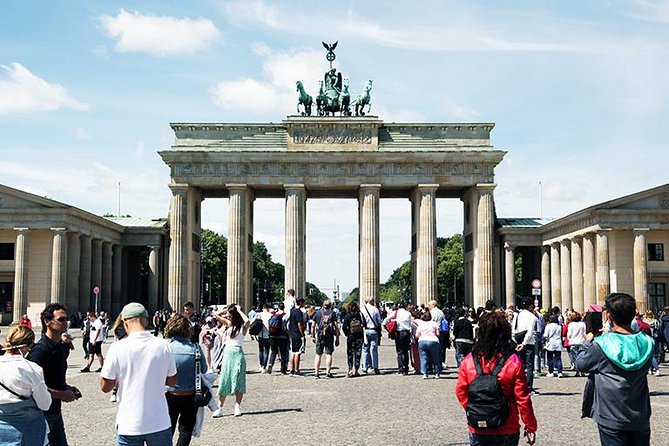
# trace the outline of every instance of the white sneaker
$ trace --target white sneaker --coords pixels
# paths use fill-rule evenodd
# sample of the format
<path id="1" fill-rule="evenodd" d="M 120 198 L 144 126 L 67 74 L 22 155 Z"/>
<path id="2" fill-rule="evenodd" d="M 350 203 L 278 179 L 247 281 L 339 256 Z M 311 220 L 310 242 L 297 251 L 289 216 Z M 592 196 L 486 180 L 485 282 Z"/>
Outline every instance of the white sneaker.
<path id="1" fill-rule="evenodd" d="M 224 416 L 224 414 L 222 408 L 219 407 L 219 408 L 212 413 L 212 418 L 219 418 Z"/>
<path id="2" fill-rule="evenodd" d="M 237 403 L 236 402 L 234 409 L 234 416 L 237 417 L 242 415 L 242 413 L 240 405 Z"/>
<path id="3" fill-rule="evenodd" d="M 652 374 L 656 376 L 661 376 L 661 373 L 659 369 L 657 370 Z"/>
<path id="4" fill-rule="evenodd" d="M 109 401 L 113 403 L 116 403 L 117 401 L 117 395 L 115 393 L 111 393 L 113 394 L 111 395 Z"/>
<path id="5" fill-rule="evenodd" d="M 557 376 L 559 378 L 563 378 L 563 373 L 558 373 Z"/>

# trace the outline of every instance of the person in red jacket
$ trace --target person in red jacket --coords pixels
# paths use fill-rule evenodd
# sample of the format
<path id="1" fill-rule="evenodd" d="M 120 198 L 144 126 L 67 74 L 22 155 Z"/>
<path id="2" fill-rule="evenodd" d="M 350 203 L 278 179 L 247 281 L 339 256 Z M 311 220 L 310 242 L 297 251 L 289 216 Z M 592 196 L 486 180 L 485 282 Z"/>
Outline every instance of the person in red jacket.
<path id="1" fill-rule="evenodd" d="M 496 428 L 474 428 L 469 426 L 470 446 L 499 445 L 517 446 L 519 442 L 520 436 L 519 415 L 525 426 L 525 434 L 528 444 L 533 445 L 536 439 L 537 421 L 534 413 L 529 389 L 522 362 L 514 352 L 511 343 L 511 327 L 503 313 L 494 312 L 486 314 L 479 320 L 478 339 L 475 343 L 471 354 L 467 355 L 460 365 L 458 380 L 456 387 L 456 395 L 463 408 L 467 411 L 469 398 L 469 384 L 477 378 L 477 373 L 474 361 L 474 356 L 480 361 L 484 373 L 490 374 L 497 364 L 503 358 L 508 357 L 497 377 L 501 387 L 501 391 L 509 405 L 509 415 L 505 423 Z"/>

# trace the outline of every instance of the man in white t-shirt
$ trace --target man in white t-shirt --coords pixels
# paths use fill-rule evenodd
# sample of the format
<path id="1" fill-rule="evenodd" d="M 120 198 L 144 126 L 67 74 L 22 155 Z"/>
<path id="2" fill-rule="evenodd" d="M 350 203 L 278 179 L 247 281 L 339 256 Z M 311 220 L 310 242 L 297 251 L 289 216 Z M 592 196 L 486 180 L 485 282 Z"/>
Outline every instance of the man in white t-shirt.
<path id="1" fill-rule="evenodd" d="M 80 371 L 83 373 L 90 372 L 90 368 L 92 365 L 96 356 L 98 359 L 101 367 L 95 371 L 100 372 L 104 364 L 104 357 L 102 351 L 102 346 L 104 342 L 104 324 L 94 311 L 89 311 L 87 315 L 90 322 L 89 356 L 87 365 Z"/>
<path id="2" fill-rule="evenodd" d="M 126 305 L 120 313 L 128 336 L 110 346 L 101 374 L 100 388 L 106 394 L 114 388 L 118 387 L 118 410 L 116 420 L 116 436 L 119 445 L 136 445 L 159 446 L 172 444 L 171 424 L 165 395 L 165 386 L 176 386 L 177 382 L 175 360 L 170 351 L 167 341 L 155 337 L 146 329 L 148 325 L 148 313 L 142 304 L 132 302 Z"/>

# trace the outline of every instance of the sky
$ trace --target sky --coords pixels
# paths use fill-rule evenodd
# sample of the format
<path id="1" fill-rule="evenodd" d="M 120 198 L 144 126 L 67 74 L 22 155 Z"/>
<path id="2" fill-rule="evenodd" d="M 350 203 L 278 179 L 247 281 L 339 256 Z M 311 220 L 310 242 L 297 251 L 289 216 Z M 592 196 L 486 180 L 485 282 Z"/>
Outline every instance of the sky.
<path id="1" fill-rule="evenodd" d="M 237 0 L 149 1 L 4 0 L 0 18 L 0 183 L 64 202 L 97 214 L 119 212 L 127 215 L 165 218 L 169 204 L 169 170 L 157 154 L 175 142 L 169 122 L 278 122 L 296 111 L 295 80 L 302 80 L 311 94 L 328 66 L 321 42 L 338 42 L 335 65 L 351 82 L 352 94 L 359 93 L 366 79 L 374 79 L 372 113 L 387 122 L 495 122 L 491 137 L 494 147 L 508 152 L 496 170 L 495 206 L 498 217 L 561 217 L 590 205 L 669 182 L 666 134 L 669 124 L 669 2 L 649 0 L 533 1 L 348 1 L 330 2 Z M 357 204 L 355 200 L 308 200 L 307 213 L 307 279 L 326 291 L 338 283 L 344 292 L 357 286 Z M 409 200 L 381 200 L 381 281 L 410 256 Z M 255 240 L 264 242 L 275 260 L 284 262 L 284 201 L 264 199 L 255 201 Z M 462 206 L 459 200 L 440 199 L 437 203 L 438 236 L 449 236 L 462 230 Z M 203 227 L 227 234 L 227 200 L 211 199 L 203 202 Z"/>

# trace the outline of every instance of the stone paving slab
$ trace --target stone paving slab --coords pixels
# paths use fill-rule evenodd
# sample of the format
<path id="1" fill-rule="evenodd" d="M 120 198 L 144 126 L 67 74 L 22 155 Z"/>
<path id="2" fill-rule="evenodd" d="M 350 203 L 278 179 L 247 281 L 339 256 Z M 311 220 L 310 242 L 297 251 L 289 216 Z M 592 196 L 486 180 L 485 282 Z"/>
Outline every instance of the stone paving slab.
<path id="1" fill-rule="evenodd" d="M 422 380 L 421 375 L 399 376 L 392 367 L 395 363 L 394 345 L 385 338 L 379 350 L 383 375 L 345 378 L 346 358 L 344 345 L 335 351 L 335 378 L 316 380 L 313 376 L 313 345 L 307 347 L 303 369 L 305 377 L 257 374 L 257 344 L 248 340 L 244 347 L 248 360 L 247 394 L 242 405 L 244 416 L 236 418 L 232 416 L 233 401 L 227 401 L 223 418 L 213 419 L 207 414 L 202 437 L 193 440 L 192 445 L 216 445 L 233 443 L 237 446 L 265 444 L 296 445 L 468 445 L 465 415 L 454 394 L 457 373 L 452 351 L 447 354 L 450 367 L 440 380 Z M 573 377 L 573 372 L 565 371 L 566 378 L 541 377 L 535 380 L 541 395 L 532 398 L 539 424 L 536 445 L 599 445 L 596 426 L 591 419 L 580 419 L 581 395 L 586 379 Z M 72 446 L 114 445 L 114 423 L 116 404 L 109 402 L 109 394 L 102 394 L 98 388 L 99 373 L 78 373 L 84 363 L 79 340 L 70 360 L 68 382 L 79 387 L 83 394 L 82 400 L 62 405 L 68 438 Z M 662 368 L 666 376 L 649 376 L 653 412 L 651 445 L 664 445 L 669 437 L 669 368 Z"/>

